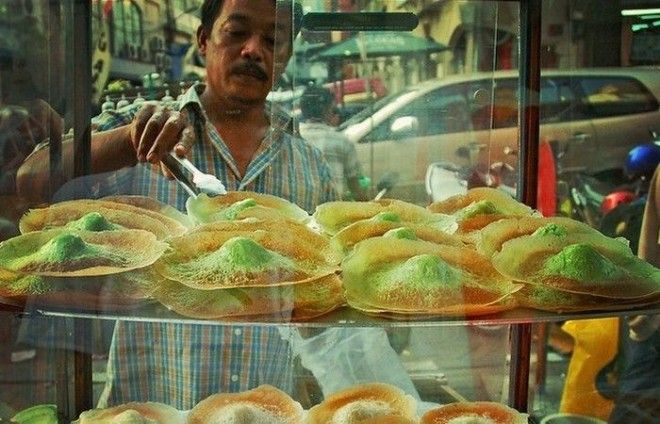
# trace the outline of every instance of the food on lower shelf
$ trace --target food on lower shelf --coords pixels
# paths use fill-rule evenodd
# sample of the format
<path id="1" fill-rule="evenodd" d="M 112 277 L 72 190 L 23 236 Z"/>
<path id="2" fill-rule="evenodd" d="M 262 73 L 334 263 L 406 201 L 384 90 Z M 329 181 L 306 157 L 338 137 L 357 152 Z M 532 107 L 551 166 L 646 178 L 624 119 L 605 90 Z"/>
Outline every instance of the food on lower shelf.
<path id="1" fill-rule="evenodd" d="M 172 236 L 183 234 L 187 229 L 182 223 L 161 213 L 126 203 L 104 200 L 83 199 L 56 203 L 47 207 L 29 210 L 19 221 L 19 227 L 22 233 L 45 230 L 62 227 L 95 231 L 118 229 L 141 229 L 154 233 L 159 240 Z"/>
<path id="2" fill-rule="evenodd" d="M 423 224 L 452 234 L 456 228 L 455 219 L 447 215 L 432 212 L 420 206 L 394 199 L 382 199 L 377 201 L 356 202 L 348 201 L 342 201 L 328 202 L 318 206 L 313 215 L 314 220 L 324 232 L 334 235 L 344 228 L 358 221 L 369 219 L 380 221 L 401 222 Z"/>
<path id="3" fill-rule="evenodd" d="M 63 229 L 31 232 L 10 239 L 0 243 L 0 266 L 6 271 L 24 274 L 61 277 L 108 275 L 148 266 L 156 261 L 166 249 L 167 244 L 157 240 L 154 234 L 144 230 L 101 231 L 74 231 Z"/>
<path id="4" fill-rule="evenodd" d="M 78 419 L 71 424 L 183 424 L 186 422 L 184 413 L 166 404 L 154 402 L 132 402 L 102 409 L 93 409 L 81 413 Z"/>
<path id="5" fill-rule="evenodd" d="M 366 383 L 338 391 L 325 398 L 321 403 L 311 408 L 308 412 L 306 423 L 311 424 L 345 424 L 362 423 L 366 420 L 373 422 L 395 423 L 400 422 L 417 422 L 416 407 L 417 407 L 415 399 L 398 388 L 387 384 L 379 383 Z M 395 417 L 401 417 L 403 421 L 395 421 Z M 384 421 L 379 420 L 382 416 Z"/>
<path id="6" fill-rule="evenodd" d="M 359 424 L 417 424 L 418 422 L 417 420 L 413 420 L 409 418 L 404 417 L 395 415 L 385 415 L 381 416 L 373 417 L 362 420 L 359 420 Z"/>
<path id="7" fill-rule="evenodd" d="M 528 424 L 528 415 L 517 411 L 503 404 L 494 402 L 461 402 L 459 403 L 453 403 L 441 406 L 428 411 L 421 417 L 421 424 Z"/>
<path id="8" fill-rule="evenodd" d="M 342 263 L 342 272 L 347 302 L 355 308 L 366 312 L 400 314 L 408 316 L 474 316 L 498 312 L 516 307 L 511 294 L 520 288 L 495 270 L 489 260 L 470 248 L 436 244 L 423 241 L 382 236 L 371 238 L 358 243 Z"/>
<path id="9" fill-rule="evenodd" d="M 432 212 L 451 215 L 458 221 L 457 233 L 467 235 L 482 228 L 491 223 L 506 217 L 517 216 L 530 216 L 535 214 L 534 210 L 520 202 L 504 191 L 485 187 L 472 188 L 466 193 L 453 196 L 447 199 L 430 204 L 427 208 Z"/>
<path id="10" fill-rule="evenodd" d="M 189 198 L 186 203 L 186 208 L 189 216 L 198 224 L 220 221 L 233 221 L 248 218 L 257 218 L 263 220 L 273 220 L 286 219 L 301 223 L 305 223 L 310 220 L 309 214 L 297 205 L 282 198 L 272 195 L 248 191 L 230 191 L 226 195 L 210 197 L 205 194 Z"/>
<path id="11" fill-rule="evenodd" d="M 187 424 L 250 423 L 287 424 L 299 424 L 303 422 L 303 407 L 284 392 L 270 385 L 262 385 L 257 388 L 239 393 L 224 393 L 212 395 L 196 404 L 188 415 Z"/>
<path id="12" fill-rule="evenodd" d="M 13 416 L 10 421 L 11 424 L 58 424 L 57 407 L 53 404 L 43 404 L 41 405 L 36 405 L 22 410 Z"/>

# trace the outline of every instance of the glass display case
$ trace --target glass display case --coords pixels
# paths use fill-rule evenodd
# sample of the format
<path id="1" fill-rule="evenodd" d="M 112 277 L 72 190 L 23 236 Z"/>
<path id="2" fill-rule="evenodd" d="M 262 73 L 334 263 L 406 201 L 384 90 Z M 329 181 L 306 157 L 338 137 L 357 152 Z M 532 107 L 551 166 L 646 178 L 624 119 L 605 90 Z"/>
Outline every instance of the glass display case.
<path id="1" fill-rule="evenodd" d="M 658 410 L 658 389 L 651 384 L 646 404 L 625 398 L 631 344 L 656 343 L 660 276 L 655 259 L 638 252 L 645 201 L 651 195 L 660 120 L 660 73 L 646 66 L 660 63 L 649 48 L 659 12 L 618 2 L 522 1 L 235 1 L 217 5 L 203 0 L 0 1 L 0 201 L 0 422 L 104 422 L 100 410 L 120 406 L 112 414 L 161 422 L 226 422 L 360 422 L 431 422 L 442 404 L 494 409 L 524 422 L 604 422 L 623 404 L 642 414 Z M 652 151 L 634 172 L 628 152 L 641 145 Z M 252 405 L 242 412 L 199 412 L 232 404 Z M 151 163 L 151 142 L 160 143 L 164 155 Z"/>

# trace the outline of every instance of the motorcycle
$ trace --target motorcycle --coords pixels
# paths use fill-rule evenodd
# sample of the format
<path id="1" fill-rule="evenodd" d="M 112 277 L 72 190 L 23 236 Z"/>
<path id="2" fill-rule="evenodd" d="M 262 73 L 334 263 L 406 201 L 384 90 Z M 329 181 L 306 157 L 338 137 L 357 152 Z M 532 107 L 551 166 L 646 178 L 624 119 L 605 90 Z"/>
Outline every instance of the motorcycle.
<path id="1" fill-rule="evenodd" d="M 652 132 L 653 142 L 642 144 L 635 147 L 629 152 L 624 169 L 629 182 L 628 186 L 622 190 L 616 190 L 605 196 L 601 205 L 603 215 L 600 225 L 600 232 L 612 237 L 624 237 L 629 240 L 631 249 L 637 254 L 637 251 L 643 216 L 651 180 L 656 169 L 660 162 L 660 140 L 657 133 Z"/>
<path id="2" fill-rule="evenodd" d="M 508 164 L 501 162 L 496 162 L 490 165 L 483 164 L 471 165 L 460 165 L 450 162 L 433 162 L 427 168 L 425 182 L 426 191 L 431 202 L 441 201 L 455 195 L 465 194 L 470 189 L 476 187 L 482 187 L 499 188 L 515 196 L 515 189 L 517 176 L 514 168 Z M 471 157 L 467 151 L 462 153 L 462 157 Z M 516 154 L 512 152 L 508 154 Z"/>
<path id="3" fill-rule="evenodd" d="M 454 195 L 465 194 L 469 189 L 477 187 L 485 187 L 496 188 L 516 197 L 516 190 L 518 175 L 516 169 L 508 163 L 502 162 L 496 162 L 489 165 L 485 164 L 478 164 L 474 166 L 461 166 L 448 162 L 436 162 L 428 165 L 425 180 L 427 193 L 432 203 L 443 200 Z M 544 141 L 540 144 L 539 155 L 537 198 L 536 208 L 545 216 L 554 215 L 556 210 L 556 175 L 555 158 L 549 143 Z M 510 149 L 504 153 L 511 156 L 517 156 L 517 151 Z"/>

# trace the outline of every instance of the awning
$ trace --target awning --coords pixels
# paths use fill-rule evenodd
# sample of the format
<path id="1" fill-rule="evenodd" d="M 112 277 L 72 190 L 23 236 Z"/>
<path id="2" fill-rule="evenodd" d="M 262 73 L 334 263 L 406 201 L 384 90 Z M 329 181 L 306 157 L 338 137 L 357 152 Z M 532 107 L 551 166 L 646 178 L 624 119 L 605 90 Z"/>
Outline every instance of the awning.
<path id="1" fill-rule="evenodd" d="M 439 52 L 448 49 L 448 47 L 429 39 L 419 37 L 407 32 L 366 32 L 330 46 L 316 55 L 312 60 L 322 60 L 344 58 L 357 58 L 361 57 L 361 48 L 368 57 L 403 55 L 418 53 L 426 53 Z"/>

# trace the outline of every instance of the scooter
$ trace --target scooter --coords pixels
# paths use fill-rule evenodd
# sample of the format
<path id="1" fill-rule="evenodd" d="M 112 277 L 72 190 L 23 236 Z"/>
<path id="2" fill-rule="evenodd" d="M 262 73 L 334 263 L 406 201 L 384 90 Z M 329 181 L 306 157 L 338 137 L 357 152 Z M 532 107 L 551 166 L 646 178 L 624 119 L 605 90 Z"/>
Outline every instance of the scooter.
<path id="1" fill-rule="evenodd" d="M 660 140 L 657 133 L 652 131 L 653 141 L 636 146 L 629 152 L 624 169 L 626 175 L 630 182 L 627 187 L 613 191 L 605 196 L 601 205 L 603 215 L 600 225 L 600 231 L 611 237 L 624 237 L 629 240 L 631 249 L 637 254 L 638 243 L 643 216 L 650 184 L 653 174 L 660 163 Z"/>

